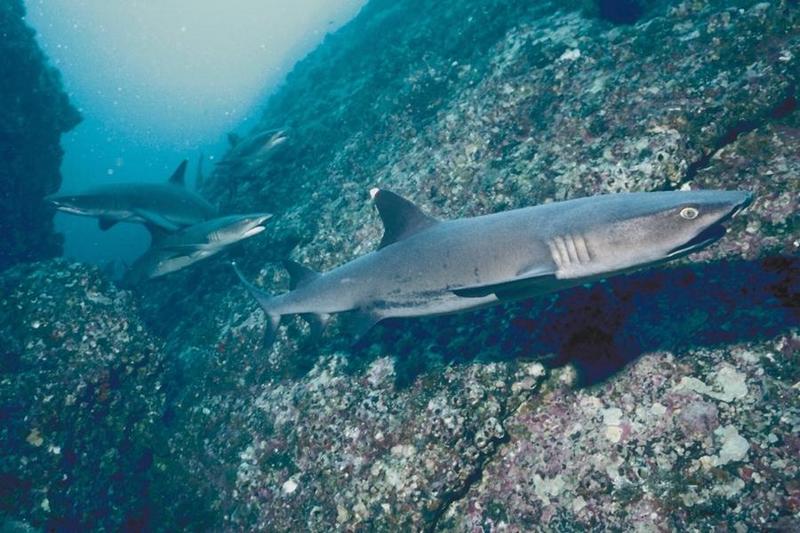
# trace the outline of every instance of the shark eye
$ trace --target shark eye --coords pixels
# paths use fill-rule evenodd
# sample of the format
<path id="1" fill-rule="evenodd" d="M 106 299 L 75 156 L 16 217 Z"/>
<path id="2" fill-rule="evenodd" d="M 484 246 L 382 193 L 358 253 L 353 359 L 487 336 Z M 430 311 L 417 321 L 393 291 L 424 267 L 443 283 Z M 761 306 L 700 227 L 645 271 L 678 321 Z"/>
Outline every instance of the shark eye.
<path id="1" fill-rule="evenodd" d="M 692 207 L 686 207 L 680 210 L 680 215 L 681 217 L 688 220 L 693 220 L 698 216 L 699 212 L 696 208 Z"/>

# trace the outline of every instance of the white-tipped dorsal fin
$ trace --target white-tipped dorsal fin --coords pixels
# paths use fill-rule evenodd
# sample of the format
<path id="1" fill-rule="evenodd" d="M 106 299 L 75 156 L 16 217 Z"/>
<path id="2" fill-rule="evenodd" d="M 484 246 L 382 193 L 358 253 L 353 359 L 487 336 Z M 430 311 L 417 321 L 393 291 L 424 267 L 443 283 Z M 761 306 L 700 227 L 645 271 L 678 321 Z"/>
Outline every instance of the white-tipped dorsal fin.
<path id="1" fill-rule="evenodd" d="M 184 159 L 179 165 L 173 173 L 169 179 L 169 183 L 174 185 L 185 186 L 185 177 L 186 169 L 188 164 L 188 160 Z"/>
<path id="2" fill-rule="evenodd" d="M 413 203 L 390 191 L 373 187 L 370 191 L 370 196 L 378 211 L 384 226 L 384 234 L 378 249 L 382 248 L 411 236 L 437 223 L 436 219 L 427 215 Z"/>

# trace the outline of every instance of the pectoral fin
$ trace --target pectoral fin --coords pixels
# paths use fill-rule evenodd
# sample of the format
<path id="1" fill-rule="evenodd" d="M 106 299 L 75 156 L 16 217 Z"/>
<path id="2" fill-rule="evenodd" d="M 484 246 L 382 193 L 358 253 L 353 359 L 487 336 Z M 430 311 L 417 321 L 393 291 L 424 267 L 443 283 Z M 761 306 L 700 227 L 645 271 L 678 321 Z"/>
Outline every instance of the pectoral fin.
<path id="1" fill-rule="evenodd" d="M 472 298 L 482 297 L 494 294 L 500 299 L 513 299 L 523 295 L 534 294 L 538 292 L 549 292 L 559 283 L 552 266 L 546 265 L 533 267 L 522 272 L 515 277 L 501 282 L 486 284 L 466 286 L 451 291 L 458 296 Z"/>

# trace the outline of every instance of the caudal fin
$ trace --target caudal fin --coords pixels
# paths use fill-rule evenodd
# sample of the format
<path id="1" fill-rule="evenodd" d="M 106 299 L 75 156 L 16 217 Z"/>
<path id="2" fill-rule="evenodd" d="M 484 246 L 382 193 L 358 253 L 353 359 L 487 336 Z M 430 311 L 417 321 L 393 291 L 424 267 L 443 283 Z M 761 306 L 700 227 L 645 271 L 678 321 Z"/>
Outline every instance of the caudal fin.
<path id="1" fill-rule="evenodd" d="M 243 285 L 259 304 L 264 311 L 267 319 L 266 327 L 264 335 L 264 339 L 266 346 L 270 346 L 274 342 L 281 319 L 281 315 L 275 312 L 272 302 L 273 297 L 254 285 L 244 277 L 235 262 L 230 262 L 233 268 Z"/>

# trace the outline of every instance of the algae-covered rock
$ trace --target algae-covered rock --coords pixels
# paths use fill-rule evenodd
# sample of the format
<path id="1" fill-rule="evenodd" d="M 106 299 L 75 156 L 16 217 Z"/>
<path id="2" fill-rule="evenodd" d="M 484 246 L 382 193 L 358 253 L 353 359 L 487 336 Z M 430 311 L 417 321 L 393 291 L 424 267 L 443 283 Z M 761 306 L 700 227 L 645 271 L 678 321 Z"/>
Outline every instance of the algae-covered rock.
<path id="1" fill-rule="evenodd" d="M 0 250 L 0 271 L 18 262 L 37 260 L 56 256 L 61 254 L 62 238 L 53 231 L 53 210 L 43 203 L 44 196 L 58 190 L 62 179 L 59 170 L 62 157 L 60 136 L 74 127 L 81 120 L 78 112 L 70 103 L 62 87 L 60 75 L 48 62 L 35 40 L 34 31 L 24 22 L 25 10 L 22 0 L 5 0 L 0 5 L 0 77 L 3 81 L 0 85 L 0 234 L 4 235 Z"/>
<path id="2" fill-rule="evenodd" d="M 0 275 L 0 488 L 0 516 L 19 518 L 45 529 L 72 530 L 135 528 L 147 524 L 152 511 L 147 496 L 154 473 L 154 457 L 158 455 L 155 428 L 163 413 L 165 398 L 162 381 L 164 361 L 160 343 L 145 331 L 129 293 L 118 290 L 95 269 L 59 261 L 16 266 Z"/>

